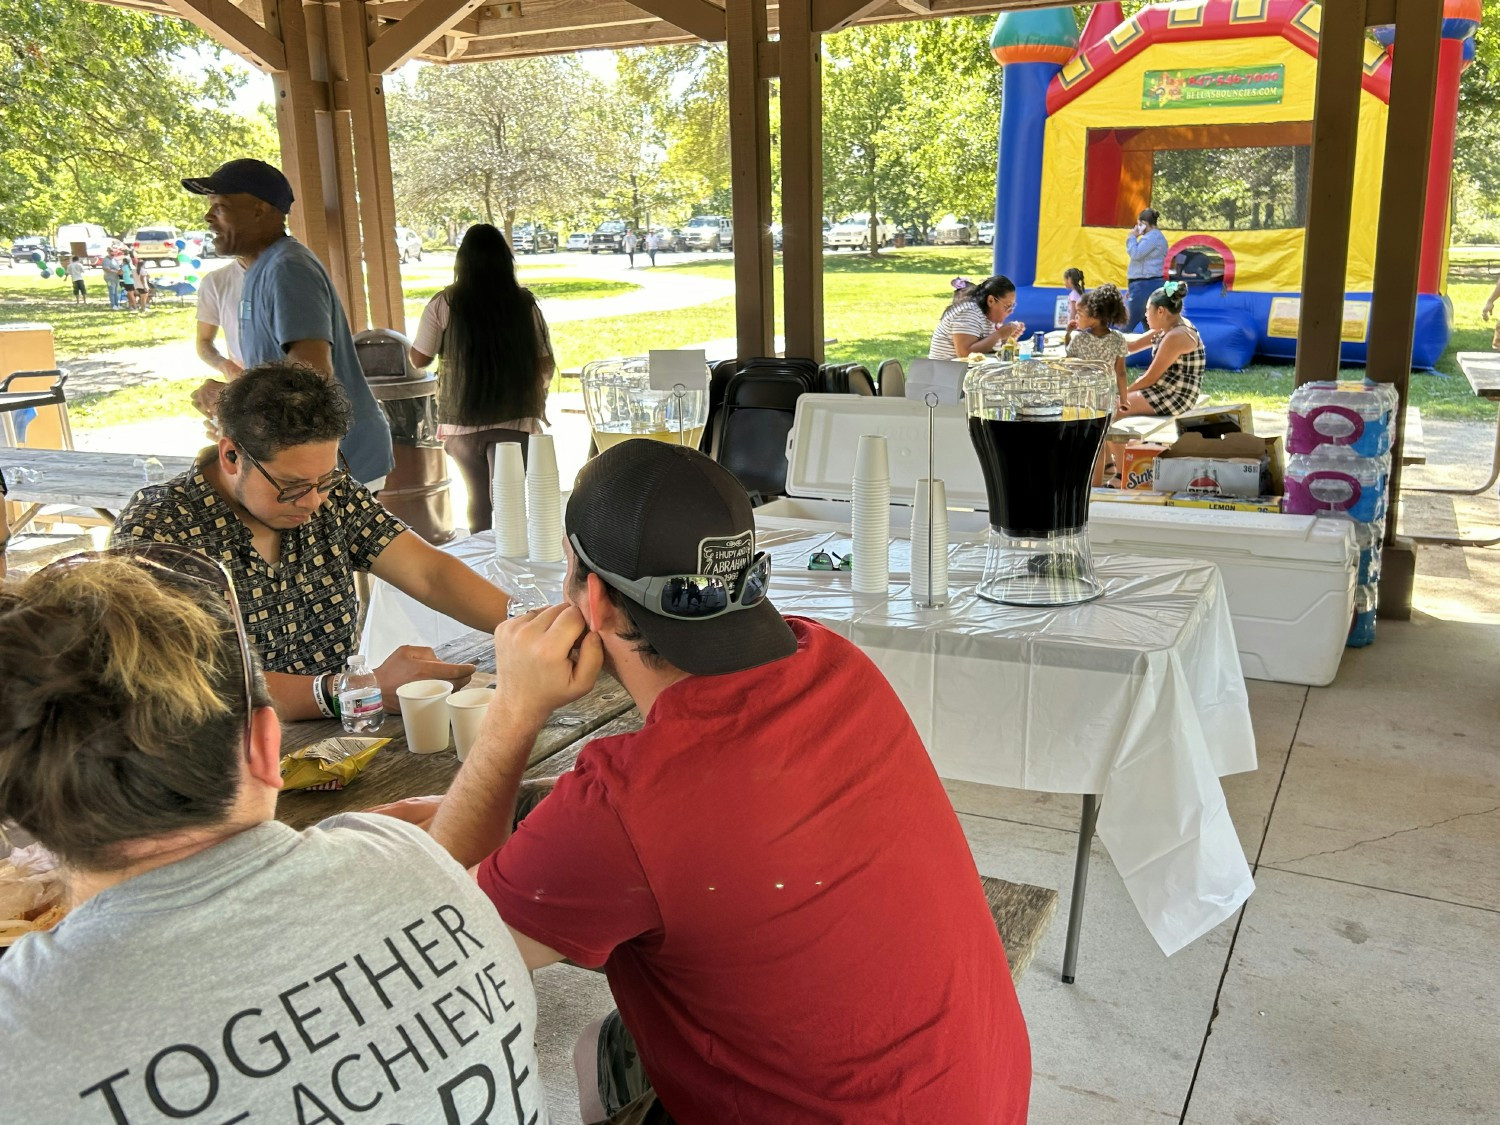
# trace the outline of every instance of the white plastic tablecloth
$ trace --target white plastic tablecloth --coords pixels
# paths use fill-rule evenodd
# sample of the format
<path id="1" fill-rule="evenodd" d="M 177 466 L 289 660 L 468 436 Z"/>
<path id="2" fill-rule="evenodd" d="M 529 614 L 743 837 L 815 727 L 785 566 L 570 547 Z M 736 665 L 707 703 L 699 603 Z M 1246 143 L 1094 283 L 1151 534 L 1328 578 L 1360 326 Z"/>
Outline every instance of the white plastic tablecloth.
<path id="1" fill-rule="evenodd" d="M 1105 594 L 1087 605 L 1047 609 L 999 606 L 979 598 L 974 589 L 984 562 L 982 545 L 950 545 L 950 605 L 929 611 L 915 605 L 907 581 L 909 543 L 893 541 L 889 595 L 854 595 L 848 573 L 805 570 L 812 551 L 851 549 L 848 531 L 835 525 L 761 518 L 758 545 L 773 557 L 772 598 L 782 612 L 809 617 L 851 639 L 874 660 L 899 694 L 943 778 L 1049 792 L 1101 794 L 1098 830 L 1143 920 L 1165 953 L 1172 954 L 1233 914 L 1254 888 L 1218 777 L 1257 768 L 1246 690 L 1220 576 L 1212 563 L 1109 555 L 1094 559 Z M 376 581 L 363 649 L 376 663 L 401 643 L 439 644 L 467 630 Z M 563 566 L 493 559 L 488 534 L 457 541 L 444 549 L 508 586 L 516 573 L 530 569 L 549 598 L 559 597 Z"/>

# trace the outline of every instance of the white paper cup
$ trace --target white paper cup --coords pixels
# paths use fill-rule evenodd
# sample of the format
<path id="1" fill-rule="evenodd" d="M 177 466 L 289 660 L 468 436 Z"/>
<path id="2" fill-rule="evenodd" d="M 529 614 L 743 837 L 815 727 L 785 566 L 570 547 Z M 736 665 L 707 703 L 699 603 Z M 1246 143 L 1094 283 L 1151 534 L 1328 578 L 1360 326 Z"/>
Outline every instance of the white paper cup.
<path id="1" fill-rule="evenodd" d="M 478 735 L 486 709 L 496 693 L 494 688 L 468 688 L 453 693 L 447 697 L 448 716 L 458 759 L 463 762 Z"/>
<path id="2" fill-rule="evenodd" d="M 945 481 L 933 480 L 931 487 L 931 505 L 929 517 L 928 480 L 922 479 L 917 482 L 911 532 L 911 579 L 914 599 L 918 604 L 945 605 L 948 599 L 948 535 Z M 929 568 L 929 538 L 931 546 L 931 559 Z"/>
<path id="3" fill-rule="evenodd" d="M 434 753 L 446 749 L 449 743 L 449 727 L 446 701 L 452 692 L 452 684 L 444 680 L 424 679 L 412 681 L 397 688 L 397 692 L 407 745 L 409 751 L 420 754 Z"/>
<path id="4" fill-rule="evenodd" d="M 526 461 L 526 471 L 528 476 L 549 477 L 556 481 L 559 472 L 554 439 L 551 434 L 534 434 L 529 437 Z"/>
<path id="5" fill-rule="evenodd" d="M 862 435 L 859 439 L 856 456 L 854 474 L 854 481 L 879 482 L 889 482 L 889 456 L 887 439 L 880 435 Z"/>
<path id="6" fill-rule="evenodd" d="M 518 442 L 505 442 L 496 444 L 494 471 L 492 483 L 496 485 L 524 481 L 526 474 L 525 460 L 522 455 L 521 447 Z"/>

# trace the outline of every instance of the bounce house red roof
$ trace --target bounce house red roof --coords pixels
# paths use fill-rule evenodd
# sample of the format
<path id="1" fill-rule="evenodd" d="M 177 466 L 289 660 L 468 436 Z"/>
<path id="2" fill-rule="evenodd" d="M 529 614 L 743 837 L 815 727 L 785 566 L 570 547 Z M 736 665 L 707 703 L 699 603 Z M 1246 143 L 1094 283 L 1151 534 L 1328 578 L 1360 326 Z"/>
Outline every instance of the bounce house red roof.
<path id="1" fill-rule="evenodd" d="M 1180 0 L 1176 3 L 1148 7 L 1121 23 L 1099 41 L 1086 45 L 1050 84 L 1047 100 L 1048 113 L 1053 114 L 1149 47 L 1159 43 L 1207 41 L 1280 35 L 1316 58 L 1323 6 L 1313 0 Z M 1367 60 L 1363 77 L 1364 88 L 1382 101 L 1389 101 L 1390 57 L 1383 51 Z"/>

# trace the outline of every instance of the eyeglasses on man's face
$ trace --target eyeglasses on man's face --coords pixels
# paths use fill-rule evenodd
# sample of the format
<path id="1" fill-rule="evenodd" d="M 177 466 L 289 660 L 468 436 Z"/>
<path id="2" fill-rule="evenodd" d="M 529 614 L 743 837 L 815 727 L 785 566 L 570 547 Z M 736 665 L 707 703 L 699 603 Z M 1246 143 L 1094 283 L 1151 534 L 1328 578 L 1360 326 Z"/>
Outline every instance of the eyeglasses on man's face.
<path id="1" fill-rule="evenodd" d="M 277 491 L 276 499 L 278 503 L 293 504 L 315 490 L 321 495 L 325 495 L 340 482 L 353 476 L 341 450 L 338 455 L 338 466 L 316 481 L 286 484 L 271 476 L 259 461 L 241 446 L 237 446 L 238 451 Z"/>

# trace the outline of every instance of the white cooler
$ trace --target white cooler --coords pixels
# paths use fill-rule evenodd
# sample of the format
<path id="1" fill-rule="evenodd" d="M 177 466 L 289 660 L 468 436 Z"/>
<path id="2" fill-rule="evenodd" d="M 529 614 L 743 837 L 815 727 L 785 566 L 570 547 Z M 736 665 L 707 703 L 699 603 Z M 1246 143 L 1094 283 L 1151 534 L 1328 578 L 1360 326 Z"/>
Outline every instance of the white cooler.
<path id="1" fill-rule="evenodd" d="M 1339 665 L 1352 616 L 1357 559 L 1353 527 L 1348 521 L 1313 517 L 1102 502 L 1090 505 L 1090 538 L 1096 552 L 1189 558 L 1215 562 L 1221 571 L 1245 677 L 1316 686 L 1332 683 Z M 904 536 L 909 528 L 916 481 L 927 476 L 928 409 L 921 403 L 903 399 L 837 395 L 803 395 L 788 443 L 788 490 L 791 495 L 756 509 L 757 520 L 767 526 L 848 525 L 855 451 L 861 434 L 886 435 L 890 449 L 893 535 Z M 980 541 L 989 527 L 983 477 L 961 406 L 939 406 L 934 410 L 936 476 L 945 481 L 950 508 L 949 529 L 952 541 Z"/>

